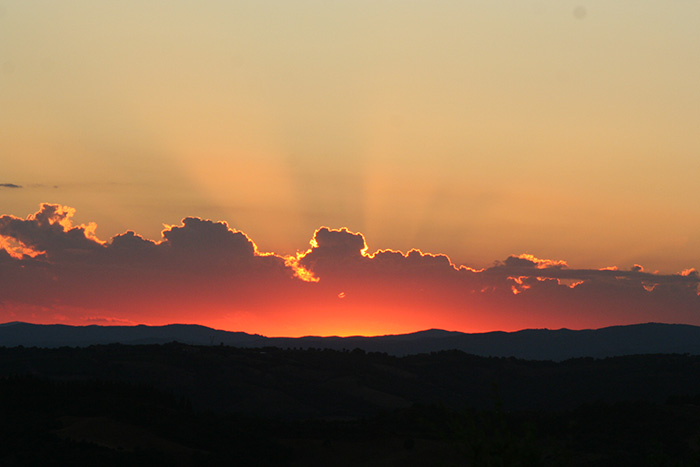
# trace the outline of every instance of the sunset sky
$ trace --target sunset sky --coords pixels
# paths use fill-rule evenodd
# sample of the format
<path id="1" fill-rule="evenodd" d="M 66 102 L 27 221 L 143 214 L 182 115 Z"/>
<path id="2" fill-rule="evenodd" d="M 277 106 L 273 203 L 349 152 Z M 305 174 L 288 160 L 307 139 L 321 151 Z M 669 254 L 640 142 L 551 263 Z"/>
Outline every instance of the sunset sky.
<path id="1" fill-rule="evenodd" d="M 74 324 L 193 323 L 268 335 L 386 334 L 437 328 L 472 332 L 536 327 L 579 328 L 652 321 L 700 324 L 700 201 L 700 1 L 376 1 L 65 1 L 0 0 L 0 320 Z"/>

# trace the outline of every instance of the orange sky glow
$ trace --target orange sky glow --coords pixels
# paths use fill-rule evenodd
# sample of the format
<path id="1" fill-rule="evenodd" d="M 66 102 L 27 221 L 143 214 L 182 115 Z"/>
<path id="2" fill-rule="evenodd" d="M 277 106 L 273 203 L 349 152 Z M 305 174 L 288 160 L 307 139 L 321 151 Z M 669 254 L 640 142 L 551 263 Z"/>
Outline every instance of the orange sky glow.
<path id="1" fill-rule="evenodd" d="M 87 324 L 183 322 L 271 335 L 402 333 L 430 328 L 470 331 L 514 330 L 532 327 L 579 328 L 653 321 L 700 324 L 697 287 L 700 264 L 700 59 L 700 2 L 553 0 L 456 1 L 356 0 L 105 2 L 78 0 L 44 2 L 0 0 L 0 321 Z"/>

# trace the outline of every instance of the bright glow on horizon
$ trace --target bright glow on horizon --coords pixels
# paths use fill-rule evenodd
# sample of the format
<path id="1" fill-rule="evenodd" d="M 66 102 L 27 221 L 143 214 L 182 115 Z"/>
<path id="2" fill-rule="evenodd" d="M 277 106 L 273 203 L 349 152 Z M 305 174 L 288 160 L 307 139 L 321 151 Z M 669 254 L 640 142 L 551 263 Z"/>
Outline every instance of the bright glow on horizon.
<path id="1" fill-rule="evenodd" d="M 652 321 L 700 324 L 700 275 L 692 267 L 670 275 L 649 272 L 637 263 L 631 268 L 575 269 L 563 260 L 542 259 L 530 254 L 511 255 L 482 270 L 454 264 L 447 255 L 389 249 L 371 251 L 363 234 L 343 228 L 316 228 L 307 250 L 291 256 L 261 251 L 247 234 L 224 223 L 189 216 L 176 225 L 166 225 L 157 243 L 128 230 L 106 242 L 94 237 L 94 223 L 73 225 L 74 208 L 42 203 L 39 211 L 24 218 L 0 214 L 0 271 L 5 279 L 0 283 L 0 320 L 74 324 L 144 323 L 161 325 L 176 322 L 196 323 L 221 329 L 276 336 L 382 334 L 408 333 L 423 329 L 440 328 L 471 332 L 549 327 L 587 328 Z"/>

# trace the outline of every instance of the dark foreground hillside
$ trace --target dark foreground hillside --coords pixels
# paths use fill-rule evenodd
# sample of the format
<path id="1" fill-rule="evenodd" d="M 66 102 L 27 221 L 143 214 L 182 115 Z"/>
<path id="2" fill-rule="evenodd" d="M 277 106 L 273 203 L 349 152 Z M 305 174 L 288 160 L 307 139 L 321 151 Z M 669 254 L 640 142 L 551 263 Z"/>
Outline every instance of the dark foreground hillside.
<path id="1" fill-rule="evenodd" d="M 0 348 L 0 465 L 43 465 L 52 464 L 103 465 L 699 465 L 700 456 L 700 357 L 677 355 L 651 355 L 603 359 L 577 359 L 556 363 L 477 357 L 454 351 L 397 358 L 377 353 L 304 350 L 255 349 L 170 344 L 147 346 L 108 345 L 76 349 Z"/>

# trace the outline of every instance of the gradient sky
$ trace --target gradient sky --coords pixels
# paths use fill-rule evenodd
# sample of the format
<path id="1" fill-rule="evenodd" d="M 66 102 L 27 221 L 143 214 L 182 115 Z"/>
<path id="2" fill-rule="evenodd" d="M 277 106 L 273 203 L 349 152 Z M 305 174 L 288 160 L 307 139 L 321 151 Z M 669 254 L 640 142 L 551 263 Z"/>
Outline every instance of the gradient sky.
<path id="1" fill-rule="evenodd" d="M 19 235 L 17 220 L 36 221 L 44 202 L 76 208 L 70 225 L 53 216 L 37 229 L 59 224 L 66 235 L 82 224 L 97 223 L 96 235 L 105 250 L 128 229 L 150 244 L 165 244 L 164 226 L 182 226 L 183 217 L 218 220 L 247 235 L 261 252 L 274 252 L 282 263 L 304 251 L 321 225 L 363 235 L 370 253 L 385 249 L 446 254 L 454 266 L 490 270 L 524 254 L 564 262 L 574 271 L 596 271 L 610 267 L 668 278 L 696 277 L 687 270 L 700 267 L 700 136 L 700 3 L 688 1 L 323 1 L 199 1 L 125 2 L 0 0 L 0 215 L 4 214 L 4 245 L 15 255 L 3 263 L 6 277 L 25 252 L 45 252 L 30 261 L 51 263 L 72 285 L 79 277 L 62 269 L 67 256 L 55 252 L 49 240 Z M 411 331 L 411 325 L 465 330 L 606 324 L 601 320 L 553 319 L 548 312 L 533 320 L 480 317 L 474 325 L 452 298 L 448 307 L 459 318 L 419 319 L 400 325 L 385 304 L 372 309 L 386 321 L 370 327 L 370 317 L 351 329 L 361 332 Z M 206 315 L 207 322 L 223 328 L 268 333 L 306 333 L 301 325 L 265 331 L 254 310 L 262 304 L 252 301 L 246 305 L 250 323 Z M 121 316 L 108 306 L 104 317 L 154 323 L 168 320 L 134 313 Z M 80 312 L 60 314 L 76 322 L 90 315 L 79 300 L 63 298 Z M 0 299 L 21 321 L 24 298 Z M 695 322 L 693 314 L 663 316 L 659 304 L 655 320 Z M 641 320 L 606 307 L 610 323 Z M 243 307 L 223 301 L 217 313 L 242 316 Z M 339 319 L 307 332 L 343 333 Z M 200 322 L 198 316 L 188 320 L 184 308 L 175 315 L 179 321 Z M 337 300 L 344 287 L 342 281 L 327 295 Z M 309 300 L 293 283 L 289 293 Z M 44 311 L 41 320 L 59 319 Z M 50 309 L 52 301 L 33 305 Z"/>

